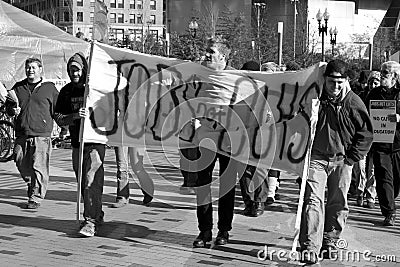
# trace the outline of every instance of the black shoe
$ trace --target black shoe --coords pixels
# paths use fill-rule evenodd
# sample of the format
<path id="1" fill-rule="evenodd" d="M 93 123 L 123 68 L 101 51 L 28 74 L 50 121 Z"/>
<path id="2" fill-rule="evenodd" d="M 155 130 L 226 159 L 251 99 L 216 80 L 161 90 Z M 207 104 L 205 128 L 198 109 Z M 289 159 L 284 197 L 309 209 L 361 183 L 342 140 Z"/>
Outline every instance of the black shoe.
<path id="1" fill-rule="evenodd" d="M 336 245 L 336 243 L 333 239 L 325 238 L 324 238 L 320 252 L 320 256 L 325 259 L 337 258 L 338 254 L 338 249 Z"/>
<path id="2" fill-rule="evenodd" d="M 144 196 L 143 198 L 143 202 L 142 200 L 143 205 L 148 205 L 153 199 L 153 197 L 144 191 L 143 192 Z"/>
<path id="3" fill-rule="evenodd" d="M 271 205 L 275 202 L 275 198 L 273 197 L 267 197 L 267 199 L 265 203 L 265 205 Z"/>
<path id="4" fill-rule="evenodd" d="M 201 231 L 199 235 L 196 238 L 193 243 L 193 247 L 199 248 L 207 246 L 206 245 L 206 243 L 211 241 L 212 239 L 212 234 L 211 230 L 207 230 L 205 231 Z"/>
<path id="5" fill-rule="evenodd" d="M 316 252 L 309 250 L 304 250 L 300 252 L 300 263 L 311 264 L 309 265 L 318 263 L 318 256 Z"/>
<path id="6" fill-rule="evenodd" d="M 229 239 L 229 235 L 228 231 L 219 231 L 216 238 L 215 243 L 215 245 L 226 245 L 228 243 Z"/>
<path id="7" fill-rule="evenodd" d="M 254 204 L 252 203 L 248 204 L 245 204 L 245 209 L 243 211 L 243 215 L 245 216 L 252 217 L 254 213 L 253 211 L 254 207 Z"/>
<path id="8" fill-rule="evenodd" d="M 253 213 L 253 217 L 257 217 L 262 215 L 264 212 L 264 203 L 260 202 L 255 202 L 254 204 Z"/>
<path id="9" fill-rule="evenodd" d="M 383 226 L 394 226 L 395 222 L 396 216 L 395 214 L 391 214 L 387 216 L 386 216 L 383 222 Z"/>
<path id="10" fill-rule="evenodd" d="M 27 204 L 26 209 L 38 209 L 40 207 L 40 203 L 35 202 L 33 201 L 29 201 Z"/>

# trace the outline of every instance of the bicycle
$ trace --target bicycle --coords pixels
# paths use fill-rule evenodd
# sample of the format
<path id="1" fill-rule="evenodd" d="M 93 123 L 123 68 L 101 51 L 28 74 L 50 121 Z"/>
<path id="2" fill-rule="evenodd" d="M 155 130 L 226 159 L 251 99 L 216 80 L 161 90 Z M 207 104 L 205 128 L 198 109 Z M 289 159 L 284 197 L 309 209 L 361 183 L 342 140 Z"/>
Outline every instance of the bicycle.
<path id="1" fill-rule="evenodd" d="M 14 117 L 10 116 L 7 116 L 5 104 L 0 107 L 0 162 L 5 162 L 9 161 L 13 159 L 15 138 L 14 123 L 13 124 Z"/>

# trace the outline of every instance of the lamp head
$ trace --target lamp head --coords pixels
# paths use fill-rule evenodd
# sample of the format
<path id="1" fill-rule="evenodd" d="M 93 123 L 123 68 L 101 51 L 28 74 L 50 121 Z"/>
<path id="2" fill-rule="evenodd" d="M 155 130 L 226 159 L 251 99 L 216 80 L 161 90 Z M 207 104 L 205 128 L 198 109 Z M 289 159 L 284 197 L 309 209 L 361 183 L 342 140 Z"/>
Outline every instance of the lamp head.
<path id="1" fill-rule="evenodd" d="M 327 8 L 326 8 L 324 13 L 323 16 L 323 17 L 325 21 L 329 20 L 330 15 L 327 10 Z"/>
<path id="2" fill-rule="evenodd" d="M 322 19 L 322 15 L 320 9 L 319 9 L 317 14 L 316 15 L 316 19 L 320 22 Z"/>

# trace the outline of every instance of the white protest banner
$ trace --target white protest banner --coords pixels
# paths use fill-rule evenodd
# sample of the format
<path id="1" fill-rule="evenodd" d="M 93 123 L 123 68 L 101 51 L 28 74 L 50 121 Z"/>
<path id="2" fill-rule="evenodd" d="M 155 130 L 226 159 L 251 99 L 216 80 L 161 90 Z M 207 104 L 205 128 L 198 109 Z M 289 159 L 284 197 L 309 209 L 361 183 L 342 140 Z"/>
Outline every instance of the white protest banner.
<path id="1" fill-rule="evenodd" d="M 268 73 L 232 70 L 215 71 L 196 63 L 144 54 L 124 49 L 115 48 L 104 44 L 96 43 L 93 50 L 89 82 L 89 92 L 86 105 L 91 111 L 90 120 L 86 120 L 83 141 L 88 142 L 98 142 L 116 145 L 143 147 L 160 147 L 174 149 L 198 145 L 231 155 L 235 159 L 264 167 L 287 171 L 302 176 L 306 155 L 312 143 L 311 134 L 316 125 L 318 105 L 312 105 L 322 89 L 324 64 L 318 64 L 308 69 L 297 72 Z M 201 118 L 210 124 L 195 131 L 185 130 L 193 118 Z"/>
<path id="2" fill-rule="evenodd" d="M 396 127 L 396 122 L 390 122 L 387 115 L 396 113 L 396 100 L 370 100 L 370 115 L 372 122 L 374 131 L 373 132 L 373 142 L 389 143 L 393 143 Z"/>

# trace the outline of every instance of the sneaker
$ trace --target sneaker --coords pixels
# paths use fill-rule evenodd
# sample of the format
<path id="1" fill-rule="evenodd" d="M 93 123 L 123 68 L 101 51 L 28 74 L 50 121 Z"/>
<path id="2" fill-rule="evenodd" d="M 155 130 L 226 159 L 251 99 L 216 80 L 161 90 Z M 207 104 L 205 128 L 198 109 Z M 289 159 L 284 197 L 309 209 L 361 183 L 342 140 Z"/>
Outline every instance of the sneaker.
<path id="1" fill-rule="evenodd" d="M 27 209 L 38 209 L 40 207 L 40 203 L 32 201 L 28 201 L 26 208 Z"/>
<path id="2" fill-rule="evenodd" d="M 118 199 L 117 202 L 112 204 L 111 207 L 114 208 L 119 208 L 123 207 L 127 205 L 127 200 L 122 199 Z"/>
<path id="3" fill-rule="evenodd" d="M 96 232 L 95 229 L 95 225 L 93 223 L 85 222 L 84 223 L 79 232 L 80 235 L 84 237 L 92 237 L 94 236 Z"/>
<path id="4" fill-rule="evenodd" d="M 356 201 L 357 205 L 357 206 L 362 207 L 363 207 L 364 201 L 362 194 L 361 196 L 358 196 Z"/>
<path id="5" fill-rule="evenodd" d="M 395 222 L 396 215 L 395 214 L 391 214 L 387 216 L 386 216 L 383 222 L 383 226 L 394 226 Z"/>

